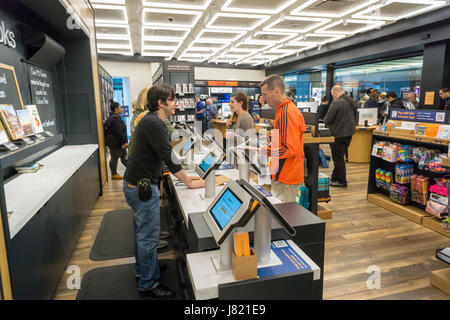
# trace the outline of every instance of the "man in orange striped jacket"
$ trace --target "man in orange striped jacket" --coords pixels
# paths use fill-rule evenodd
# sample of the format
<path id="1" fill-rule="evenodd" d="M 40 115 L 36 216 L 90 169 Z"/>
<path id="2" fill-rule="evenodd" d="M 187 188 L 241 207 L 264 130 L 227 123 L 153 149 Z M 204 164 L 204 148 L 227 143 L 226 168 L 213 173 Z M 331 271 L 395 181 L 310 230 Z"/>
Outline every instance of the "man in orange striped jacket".
<path id="1" fill-rule="evenodd" d="M 260 83 L 262 95 L 266 103 L 272 108 L 276 109 L 274 124 L 274 130 L 272 134 L 272 141 L 271 146 L 267 149 L 267 153 L 271 158 L 271 163 L 270 167 L 272 176 L 271 190 L 273 195 L 283 202 L 295 202 L 299 186 L 304 183 L 304 173 L 303 140 L 306 128 L 303 116 L 296 106 L 285 94 L 285 87 L 283 79 L 277 75 L 272 75 Z"/>

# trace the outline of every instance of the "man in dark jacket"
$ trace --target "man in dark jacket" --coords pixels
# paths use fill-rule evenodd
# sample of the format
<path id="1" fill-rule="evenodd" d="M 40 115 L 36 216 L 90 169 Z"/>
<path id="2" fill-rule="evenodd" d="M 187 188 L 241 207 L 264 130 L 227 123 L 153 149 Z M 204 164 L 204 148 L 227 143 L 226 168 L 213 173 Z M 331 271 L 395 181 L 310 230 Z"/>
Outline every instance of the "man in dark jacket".
<path id="1" fill-rule="evenodd" d="M 106 121 L 104 125 L 105 135 L 105 144 L 110 148 L 111 159 L 109 163 L 111 171 L 112 179 L 122 179 L 124 178 L 117 173 L 118 158 L 125 167 L 127 163 L 126 159 L 128 144 L 127 134 L 125 122 L 121 119 L 120 115 L 123 111 L 122 107 L 119 103 L 111 101 L 110 108 L 111 113 L 109 117 Z"/>
<path id="2" fill-rule="evenodd" d="M 334 165 L 334 169 L 331 178 L 330 185 L 336 187 L 347 187 L 346 172 L 346 167 L 344 158 L 353 135 L 356 129 L 356 113 L 357 105 L 355 101 L 345 94 L 345 92 L 340 85 L 335 85 L 331 91 L 334 100 L 331 104 L 327 114 L 324 120 L 325 124 L 330 128 L 331 135 L 335 137 L 335 141 L 331 146 L 332 157 Z"/>
<path id="3" fill-rule="evenodd" d="M 368 94 L 369 98 L 365 103 L 363 107 L 366 108 L 378 108 L 377 96 L 377 92 L 372 88 L 369 88 L 367 91 L 367 96 Z"/>
<path id="4" fill-rule="evenodd" d="M 322 99 L 322 103 L 318 106 L 317 111 L 318 116 L 319 120 L 323 120 L 325 117 L 328 111 L 330 104 L 329 106 L 330 99 L 329 95 L 325 95 Z"/>
<path id="5" fill-rule="evenodd" d="M 405 108 L 401 99 L 399 98 L 398 97 L 395 92 L 391 91 L 386 96 L 388 103 L 389 101 L 390 109 L 405 109 Z"/>

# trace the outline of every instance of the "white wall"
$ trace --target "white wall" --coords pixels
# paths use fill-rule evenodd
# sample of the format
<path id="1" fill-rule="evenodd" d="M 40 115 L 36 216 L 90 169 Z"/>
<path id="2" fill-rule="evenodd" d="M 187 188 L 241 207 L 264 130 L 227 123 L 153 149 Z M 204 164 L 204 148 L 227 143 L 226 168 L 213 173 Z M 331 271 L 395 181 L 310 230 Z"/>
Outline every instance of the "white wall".
<path id="1" fill-rule="evenodd" d="M 217 68 L 201 67 L 195 67 L 195 80 L 208 80 L 231 81 L 261 81 L 265 79 L 265 70 L 238 69 Z"/>
<path id="2" fill-rule="evenodd" d="M 128 77 L 130 81 L 130 89 L 131 101 L 137 99 L 139 93 L 143 88 L 152 84 L 152 74 L 156 71 L 158 67 L 158 63 L 143 63 L 127 62 L 105 61 L 101 60 L 99 63 L 111 76 L 116 77 Z"/>

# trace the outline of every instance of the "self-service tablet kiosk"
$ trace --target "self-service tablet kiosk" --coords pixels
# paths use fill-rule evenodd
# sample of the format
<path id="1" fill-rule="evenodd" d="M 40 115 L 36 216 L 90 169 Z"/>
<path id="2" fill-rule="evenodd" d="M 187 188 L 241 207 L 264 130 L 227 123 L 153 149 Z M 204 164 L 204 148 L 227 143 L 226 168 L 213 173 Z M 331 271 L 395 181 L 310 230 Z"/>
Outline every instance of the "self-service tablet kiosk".
<path id="1" fill-rule="evenodd" d="M 198 138 L 198 137 L 194 134 L 187 138 L 187 139 L 181 147 L 180 151 L 179 149 L 180 160 L 182 164 L 189 164 L 187 157 L 190 152 L 191 159 L 190 157 L 190 163 L 194 164 L 194 150 L 193 150 L 196 144 L 197 144 Z"/>
<path id="2" fill-rule="evenodd" d="M 245 180 L 241 179 L 237 181 L 230 181 L 221 191 L 202 215 L 216 242 L 220 246 L 220 250 L 218 250 L 187 254 L 187 264 L 194 292 L 197 299 L 205 299 L 220 298 L 219 289 L 225 285 L 229 288 L 233 287 L 240 295 L 244 296 L 242 290 L 248 290 L 246 296 L 251 297 L 251 292 L 265 283 L 270 284 L 266 292 L 261 297 L 269 299 L 275 298 L 274 293 L 286 291 L 285 282 L 301 278 L 300 282 L 308 285 L 304 288 L 297 288 L 303 293 L 302 289 L 306 289 L 306 295 L 296 295 L 291 292 L 286 293 L 285 297 L 312 297 L 312 281 L 320 278 L 320 269 L 292 240 L 271 241 L 271 222 L 272 216 L 290 236 L 295 236 L 295 231 L 276 208 L 255 188 Z M 236 282 L 232 273 L 231 266 L 233 243 L 233 231 L 239 227 L 245 227 L 248 222 L 255 214 L 254 249 L 258 257 L 258 279 L 247 280 Z"/>
<path id="3" fill-rule="evenodd" d="M 250 144 L 250 142 L 258 138 L 254 138 L 246 141 L 240 145 L 232 148 L 233 155 L 235 156 L 239 173 L 239 178 L 244 180 L 249 181 L 250 172 L 254 172 L 255 174 L 260 175 L 261 171 L 259 167 L 250 159 L 247 148 Z M 239 155 L 243 154 L 243 158 Z"/>
<path id="4" fill-rule="evenodd" d="M 222 152 L 209 151 L 205 157 L 203 158 L 201 163 L 195 167 L 195 171 L 199 176 L 199 177 L 205 181 L 205 193 L 200 195 L 203 199 L 208 198 L 213 198 L 215 195 L 215 170 L 220 166 L 223 161 L 224 156 Z"/>

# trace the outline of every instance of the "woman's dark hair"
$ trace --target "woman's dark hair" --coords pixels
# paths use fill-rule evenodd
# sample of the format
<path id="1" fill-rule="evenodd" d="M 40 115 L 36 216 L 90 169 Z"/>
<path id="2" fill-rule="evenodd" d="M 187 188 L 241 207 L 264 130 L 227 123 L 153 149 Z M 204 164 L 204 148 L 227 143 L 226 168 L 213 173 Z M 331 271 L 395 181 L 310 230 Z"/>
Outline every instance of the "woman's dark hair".
<path id="1" fill-rule="evenodd" d="M 395 92 L 391 91 L 387 93 L 386 98 L 393 97 L 391 98 L 397 99 L 398 97 Z"/>
<path id="2" fill-rule="evenodd" d="M 322 98 L 322 103 L 326 102 L 330 102 L 330 97 L 328 94 L 326 95 Z"/>
<path id="3" fill-rule="evenodd" d="M 248 107 L 248 99 L 247 95 L 243 92 L 242 91 L 238 91 L 234 93 L 230 96 L 232 97 L 238 102 L 242 102 L 242 106 L 243 110 L 247 111 Z"/>
<path id="4" fill-rule="evenodd" d="M 149 111 L 155 111 L 159 110 L 159 105 L 157 101 L 162 100 L 165 104 L 167 99 L 175 99 L 175 92 L 173 87 L 167 84 L 158 84 L 153 86 L 148 90 L 147 97 L 148 104 L 146 106 Z"/>
<path id="5" fill-rule="evenodd" d="M 114 100 L 110 100 L 110 111 L 111 113 L 115 112 L 116 108 L 117 108 L 121 105 L 117 102 L 112 101 Z"/>

